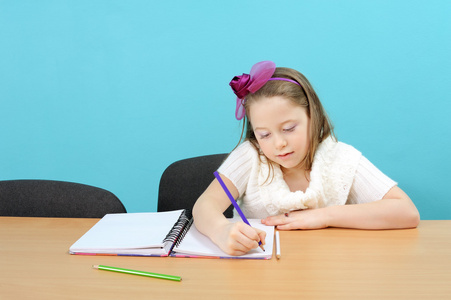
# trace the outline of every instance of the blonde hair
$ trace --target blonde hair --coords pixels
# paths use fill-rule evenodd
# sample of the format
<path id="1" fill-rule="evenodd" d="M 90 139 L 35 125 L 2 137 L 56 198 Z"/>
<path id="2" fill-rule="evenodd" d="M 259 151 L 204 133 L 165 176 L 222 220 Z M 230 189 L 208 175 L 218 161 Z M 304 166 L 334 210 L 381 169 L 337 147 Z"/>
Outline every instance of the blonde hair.
<path id="1" fill-rule="evenodd" d="M 335 138 L 333 131 L 333 127 L 316 93 L 310 83 L 304 75 L 297 71 L 289 68 L 277 68 L 271 77 L 286 78 L 298 82 L 300 86 L 290 82 L 279 80 L 272 80 L 267 82 L 264 86 L 254 93 L 247 95 L 244 101 L 244 107 L 246 111 L 246 115 L 243 121 L 243 129 L 240 141 L 242 140 L 243 134 L 245 131 L 245 140 L 249 140 L 259 152 L 258 143 L 248 116 L 249 108 L 252 104 L 257 102 L 264 97 L 270 97 L 279 96 L 290 100 L 295 104 L 305 108 L 310 122 L 310 142 L 307 153 L 303 161 L 304 170 L 311 170 L 315 153 L 320 143 L 328 137 L 331 136 Z"/>

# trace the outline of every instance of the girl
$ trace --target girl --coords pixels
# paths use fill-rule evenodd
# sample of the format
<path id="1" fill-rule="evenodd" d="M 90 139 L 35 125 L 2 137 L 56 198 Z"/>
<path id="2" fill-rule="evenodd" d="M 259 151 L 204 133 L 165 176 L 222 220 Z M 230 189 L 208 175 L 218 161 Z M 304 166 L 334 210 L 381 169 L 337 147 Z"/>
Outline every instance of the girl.
<path id="1" fill-rule="evenodd" d="M 249 218 L 259 218 L 263 224 L 276 226 L 280 230 L 305 229 L 316 229 L 330 227 L 339 227 L 369 229 L 387 229 L 416 227 L 419 222 L 419 214 L 414 204 L 395 182 L 382 173 L 354 148 L 335 139 L 332 126 L 312 86 L 302 74 L 292 69 L 275 67 L 274 62 L 264 61 L 253 66 L 250 73 L 234 77 L 230 84 L 237 97 L 236 116 L 238 120 L 244 118 L 246 133 L 245 141 L 231 152 L 218 171 L 234 198 L 238 200 L 244 214 Z M 216 178 L 194 204 L 193 214 L 196 227 L 228 254 L 241 255 L 258 246 L 259 240 L 264 244 L 266 234 L 241 222 L 231 223 L 222 214 L 231 203 Z"/>

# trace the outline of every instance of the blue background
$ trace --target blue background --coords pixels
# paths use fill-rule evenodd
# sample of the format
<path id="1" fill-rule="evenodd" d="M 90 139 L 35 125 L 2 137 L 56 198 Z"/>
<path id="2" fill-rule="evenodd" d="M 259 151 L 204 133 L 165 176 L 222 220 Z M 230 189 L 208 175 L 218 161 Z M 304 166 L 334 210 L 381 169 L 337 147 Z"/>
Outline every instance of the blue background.
<path id="1" fill-rule="evenodd" d="M 229 152 L 238 142 L 241 127 L 234 117 L 235 99 L 228 84 L 233 76 L 248 72 L 254 63 L 263 60 L 273 60 L 277 65 L 294 68 L 304 73 L 315 87 L 335 126 L 339 140 L 353 145 L 383 171 L 397 181 L 416 203 L 423 219 L 451 219 L 450 177 L 449 172 L 451 76 L 451 1 L 382 0 L 378 1 L 206 1 L 128 1 L 0 0 L 0 179 L 52 179 L 79 182 L 108 189 L 120 198 L 129 212 L 156 211 L 159 178 L 166 167 L 175 160 L 200 155 Z"/>

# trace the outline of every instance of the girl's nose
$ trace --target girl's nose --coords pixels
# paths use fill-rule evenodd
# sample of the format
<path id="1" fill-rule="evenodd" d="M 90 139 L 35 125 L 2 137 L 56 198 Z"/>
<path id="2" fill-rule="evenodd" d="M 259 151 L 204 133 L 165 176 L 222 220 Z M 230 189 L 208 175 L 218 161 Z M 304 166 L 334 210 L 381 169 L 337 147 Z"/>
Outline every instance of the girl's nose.
<path id="1" fill-rule="evenodd" d="M 284 148 L 287 144 L 287 143 L 286 139 L 282 136 L 280 136 L 280 135 L 276 137 L 275 141 L 275 145 L 276 149 L 278 149 L 279 150 Z"/>

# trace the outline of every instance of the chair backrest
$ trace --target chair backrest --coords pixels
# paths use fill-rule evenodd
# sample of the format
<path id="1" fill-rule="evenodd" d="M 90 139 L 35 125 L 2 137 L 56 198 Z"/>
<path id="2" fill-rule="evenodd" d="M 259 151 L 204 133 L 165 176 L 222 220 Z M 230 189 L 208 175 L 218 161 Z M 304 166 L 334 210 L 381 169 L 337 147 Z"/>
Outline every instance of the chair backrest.
<path id="1" fill-rule="evenodd" d="M 161 176 L 159 188 L 158 203 L 158 212 L 182 209 L 191 209 L 198 198 L 215 178 L 213 172 L 217 170 L 228 154 L 215 154 L 190 158 L 177 161 L 168 166 Z M 226 217 L 233 217 L 233 206 L 230 206 L 224 213 Z"/>
<path id="2" fill-rule="evenodd" d="M 6 181 L 0 181 L 0 216 L 42 217 L 60 217 L 83 218 L 100 218 L 109 213 L 125 213 L 126 209 L 120 200 L 112 193 L 106 190 L 100 188 L 78 183 L 48 180 L 10 180 Z"/>

